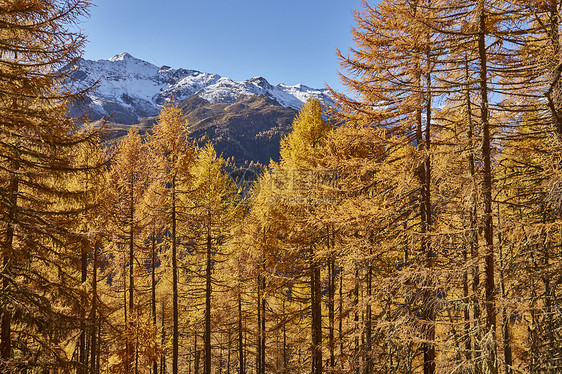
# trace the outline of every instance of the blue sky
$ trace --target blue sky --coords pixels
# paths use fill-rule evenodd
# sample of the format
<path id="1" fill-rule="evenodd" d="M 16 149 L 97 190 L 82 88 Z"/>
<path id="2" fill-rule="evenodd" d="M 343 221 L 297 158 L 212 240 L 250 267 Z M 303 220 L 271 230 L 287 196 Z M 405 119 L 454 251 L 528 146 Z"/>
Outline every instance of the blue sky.
<path id="1" fill-rule="evenodd" d="M 180 67 L 215 73 L 237 80 L 243 80 L 259 75 L 265 77 L 270 83 L 303 84 L 319 89 L 327 83 L 341 90 L 337 73 L 339 66 L 335 53 L 337 47 L 346 52 L 351 45 L 351 28 L 354 24 L 352 11 L 361 8 L 361 0 L 131 0 L 93 0 L 91 16 L 79 25 L 89 38 L 84 57 L 90 59 L 106 59 L 122 52 L 128 52 L 134 56 L 158 65 L 168 65 L 175 68 Z"/>

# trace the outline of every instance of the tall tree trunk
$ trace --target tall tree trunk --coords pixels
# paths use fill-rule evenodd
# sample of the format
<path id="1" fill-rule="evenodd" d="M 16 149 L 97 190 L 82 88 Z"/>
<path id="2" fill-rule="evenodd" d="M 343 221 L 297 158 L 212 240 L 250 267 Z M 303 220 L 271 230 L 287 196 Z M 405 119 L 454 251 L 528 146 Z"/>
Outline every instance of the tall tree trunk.
<path id="1" fill-rule="evenodd" d="M 479 329 L 480 311 L 478 296 L 480 285 L 480 275 L 479 264 L 480 260 L 478 246 L 477 201 L 477 191 L 472 191 L 470 196 L 469 217 L 470 232 L 469 241 L 470 254 L 472 262 L 472 296 L 467 308 L 469 308 L 471 303 L 473 308 L 474 333 L 467 335 L 468 343 L 467 347 L 471 350 L 470 343 L 470 338 L 474 339 L 471 356 L 474 360 L 474 373 L 478 374 L 482 372 L 479 358 L 481 354 Z M 466 94 L 468 118 L 468 122 L 467 137 L 469 142 L 468 147 L 470 152 L 468 158 L 470 175 L 473 186 L 475 186 L 477 177 L 474 154 L 474 124 L 472 118 L 472 104 L 470 94 L 470 76 L 468 59 L 466 56 L 465 61 L 465 69 L 467 90 Z"/>
<path id="2" fill-rule="evenodd" d="M 157 322 L 156 309 L 156 273 L 155 275 L 156 269 L 156 234 L 154 229 L 152 235 L 151 258 L 151 293 L 152 319 L 154 330 L 156 331 Z M 158 374 L 158 364 L 156 358 L 153 363 L 153 374 Z"/>
<path id="3" fill-rule="evenodd" d="M 135 367 L 134 374 L 138 374 L 139 354 L 139 326 L 138 321 L 134 324 L 135 330 L 135 352 L 134 357 Z M 137 313 L 137 321 L 138 319 L 139 315 Z"/>
<path id="4" fill-rule="evenodd" d="M 92 300 L 91 323 L 91 345 L 90 350 L 90 373 L 94 374 L 98 372 L 97 358 L 99 358 L 98 349 L 98 342 L 97 335 L 101 330 L 101 326 L 97 328 L 97 302 L 98 298 L 97 291 L 97 277 L 98 255 L 98 249 L 97 244 L 93 247 L 92 280 Z"/>
<path id="5" fill-rule="evenodd" d="M 256 370 L 257 374 L 262 374 L 262 370 L 261 365 L 262 361 L 261 359 L 262 355 L 261 350 L 262 352 L 262 325 L 261 321 L 263 317 L 262 318 L 262 314 L 261 303 L 262 303 L 261 274 L 258 274 L 257 279 L 257 324 L 258 332 L 257 337 L 256 366 Z"/>
<path id="6" fill-rule="evenodd" d="M 427 111 L 426 127 L 424 132 L 423 121 L 424 98 L 423 77 L 421 56 L 418 56 L 416 60 L 415 73 L 416 71 L 416 81 L 418 96 L 418 106 L 416 109 L 416 141 L 418 148 L 422 153 L 427 152 L 418 168 L 418 175 L 420 187 L 419 205 L 420 213 L 421 253 L 426 256 L 426 267 L 429 266 L 430 254 L 431 249 L 429 245 L 427 233 L 429 229 L 429 220 L 427 214 L 431 211 L 428 209 L 429 195 L 429 184 L 430 178 L 427 174 L 429 170 L 429 148 L 427 142 L 429 134 L 429 128 L 430 110 Z M 426 342 L 422 344 L 424 374 L 432 374 L 434 371 L 434 349 L 431 340 L 431 318 L 431 291 L 423 291 L 422 312 L 425 325 L 423 332 L 424 338 Z M 430 99 L 426 99 L 426 109 L 430 104 Z M 425 284 L 425 288 L 430 288 L 430 284 Z M 428 84 L 430 79 L 428 70 Z M 426 140 L 424 143 L 424 134 L 426 135 Z M 413 10 L 417 12 L 417 8 Z"/>
<path id="7" fill-rule="evenodd" d="M 205 279 L 206 277 L 205 300 L 205 322 L 204 345 L 205 356 L 204 367 L 204 374 L 211 374 L 211 296 L 212 288 L 211 281 L 212 259 L 211 227 L 209 222 L 207 235 L 206 248 L 206 272 Z"/>
<path id="8" fill-rule="evenodd" d="M 126 254 L 124 251 L 123 256 L 123 283 L 124 281 L 123 290 L 124 314 L 124 328 L 127 329 L 129 325 L 129 317 L 127 299 L 128 288 L 127 285 L 127 277 L 125 276 L 127 268 Z M 127 336 L 125 343 L 125 347 L 124 368 L 126 373 L 130 373 L 130 362 L 129 358 L 130 346 L 130 341 Z"/>
<path id="9" fill-rule="evenodd" d="M 475 181 L 475 170 L 473 148 L 473 127 L 472 110 L 470 80 L 470 75 L 468 57 L 465 52 L 464 60 L 466 92 L 465 93 L 467 117 L 468 126 L 467 133 L 469 156 L 469 169 L 471 176 L 470 182 Z M 464 310 L 464 324 L 465 344 L 465 357 L 468 363 L 472 361 L 472 346 L 470 328 L 471 330 L 470 313 L 469 278 L 469 268 L 466 268 L 463 274 L 463 296 L 466 303 Z M 477 238 L 475 244 L 474 235 L 477 235 L 477 230 L 475 218 L 475 213 L 474 209 L 476 205 L 474 201 L 475 190 L 471 192 L 469 211 L 469 251 L 466 245 L 463 248 L 463 260 L 465 264 L 468 262 L 469 254 L 474 258 L 474 253 L 476 250 Z"/>
<path id="10" fill-rule="evenodd" d="M 491 159 L 491 140 L 489 118 L 487 65 L 486 37 L 487 35 L 486 22 L 487 11 L 485 5 L 485 0 L 479 0 L 478 29 L 478 46 L 480 75 L 481 116 L 483 179 L 484 219 L 484 226 L 485 250 L 484 256 L 485 262 L 484 272 L 485 276 L 486 324 L 487 333 L 491 334 L 491 345 L 489 348 L 489 356 L 486 360 L 489 371 L 493 374 L 497 373 L 496 347 L 495 343 L 496 339 L 496 293 L 494 277 L 494 253 L 493 232 L 492 209 L 492 182 Z"/>
<path id="11" fill-rule="evenodd" d="M 198 338 L 197 333 L 195 333 L 194 338 L 194 345 L 195 357 L 194 370 L 194 374 L 199 374 L 200 360 L 200 352 L 198 349 L 197 336 Z"/>
<path id="12" fill-rule="evenodd" d="M 166 302 L 162 301 L 162 305 L 161 326 L 161 342 L 162 348 L 165 344 L 166 335 L 165 326 L 165 303 Z M 160 374 L 165 374 L 166 372 L 166 355 L 162 354 L 160 362 Z"/>
<path id="13" fill-rule="evenodd" d="M 323 370 L 322 353 L 322 332 L 321 309 L 321 291 L 320 266 L 314 257 L 314 248 L 312 244 L 310 247 L 310 263 L 311 295 L 312 327 L 312 374 L 321 374 Z"/>
<path id="14" fill-rule="evenodd" d="M 332 369 L 332 371 L 335 366 L 335 300 L 335 284 L 336 280 L 335 269 L 335 263 L 334 254 L 332 253 L 334 246 L 334 242 L 330 240 L 330 233 L 329 226 L 327 226 L 327 245 L 330 256 L 328 262 L 328 307 L 329 329 L 329 351 L 330 355 L 329 364 Z"/>
<path id="15" fill-rule="evenodd" d="M 371 321 L 372 317 L 371 298 L 372 294 L 372 263 L 370 258 L 367 267 L 366 291 L 367 303 L 365 313 L 365 350 L 366 348 L 365 356 L 365 360 L 364 374 L 371 374 L 373 368 L 372 355 L 371 348 L 372 350 L 372 325 Z M 372 250 L 371 253 L 372 256 Z"/>
<path id="16" fill-rule="evenodd" d="M 266 344 L 266 336 L 265 293 L 266 280 L 265 277 L 265 261 L 266 255 L 264 250 L 262 255 L 261 274 L 258 274 L 258 353 L 257 361 L 258 374 L 265 374 L 266 372 L 265 358 Z"/>
<path id="17" fill-rule="evenodd" d="M 134 327 L 134 256 L 134 183 L 133 176 L 131 176 L 130 185 L 130 195 L 129 218 L 128 216 L 129 224 L 129 271 L 129 312 L 128 327 L 130 333 Z M 136 353 L 136 343 L 134 348 L 129 334 L 127 342 L 127 365 L 131 365 L 133 358 L 133 349 L 135 348 Z M 135 373 L 136 371 L 136 364 L 135 366 Z"/>
<path id="18" fill-rule="evenodd" d="M 241 287 L 238 296 L 238 347 L 239 353 L 238 351 L 239 361 L 239 374 L 245 374 L 244 355 L 243 329 L 242 300 Z"/>
<path id="19" fill-rule="evenodd" d="M 262 291 L 261 296 L 262 300 L 261 301 L 261 310 L 262 308 L 261 316 L 262 314 L 261 323 L 261 359 L 260 357 L 261 362 L 260 366 L 263 374 L 267 373 L 266 372 L 266 310 L 265 289 L 266 285 L 265 270 L 265 253 L 262 262 L 262 268 L 263 274 L 261 278 L 261 287 Z"/>
<path id="20" fill-rule="evenodd" d="M 82 305 L 83 309 L 82 312 L 80 325 L 81 331 L 79 343 L 79 358 L 78 373 L 86 373 L 87 367 L 87 360 L 86 341 L 87 337 L 86 324 L 86 302 L 85 297 L 82 297 Z M 87 280 L 87 252 L 85 248 L 82 248 L 81 255 L 81 281 L 83 285 Z"/>
<path id="21" fill-rule="evenodd" d="M 339 348 L 339 353 L 340 369 L 344 370 L 343 369 L 344 362 L 343 361 L 344 350 L 343 327 L 343 268 L 341 265 L 339 268 L 339 297 L 338 320 L 338 331 L 340 347 Z"/>
<path id="22" fill-rule="evenodd" d="M 556 287 L 551 285 L 550 275 L 546 274 L 543 279 L 544 287 L 546 315 L 549 347 L 549 354 L 547 359 L 550 363 L 552 372 L 556 371 L 560 366 L 560 361 L 562 357 L 558 340 L 554 321 L 556 313 L 554 312 L 553 307 L 556 303 L 555 291 Z M 559 5 L 560 0 L 550 0 L 549 8 L 550 30 L 549 34 L 553 48 L 553 52 L 552 61 L 559 63 L 560 59 L 560 37 L 559 30 L 560 26 Z M 559 139 L 562 139 L 562 123 L 556 123 L 556 119 L 562 122 L 560 118 L 553 113 L 552 120 L 557 125 Z M 549 265 L 549 249 L 545 248 L 544 266 L 548 269 Z M 562 70 L 556 69 L 554 74 L 560 74 Z M 558 101 L 558 106 L 561 104 Z"/>
<path id="23" fill-rule="evenodd" d="M 418 175 L 420 187 L 420 231 L 422 236 L 421 243 L 421 252 L 425 257 L 425 261 L 426 271 L 429 273 L 432 266 L 432 251 L 430 245 L 428 233 L 430 229 L 431 219 L 431 208 L 430 187 L 431 183 L 430 164 L 431 160 L 429 155 L 430 147 L 431 103 L 431 94 L 430 57 L 428 52 L 427 61 L 426 87 L 424 91 L 421 57 L 418 57 L 415 68 L 418 94 L 418 107 L 416 110 L 416 140 L 418 148 L 423 155 L 423 160 L 418 169 Z M 433 374 L 435 370 L 435 348 L 433 343 L 435 331 L 434 326 L 433 296 L 430 283 L 424 285 L 427 290 L 423 292 L 422 313 L 425 325 L 423 332 L 424 338 L 427 341 L 422 345 L 424 374 Z M 423 117 L 424 103 L 424 93 L 425 95 L 426 124 L 424 129 Z M 430 282 L 429 278 L 426 282 Z"/>
<path id="24" fill-rule="evenodd" d="M 286 324 L 287 326 L 286 319 L 285 297 L 284 296 L 282 303 L 282 314 L 283 322 L 282 320 L 283 328 L 283 372 L 284 374 L 288 374 L 288 360 L 287 343 Z"/>
<path id="25" fill-rule="evenodd" d="M 229 329 L 228 332 L 228 337 L 227 356 L 227 374 L 230 374 L 231 365 L 232 339 L 232 335 L 231 337 L 232 332 L 233 331 Z"/>
<path id="26" fill-rule="evenodd" d="M 19 186 L 19 181 L 16 177 L 12 177 L 9 188 L 10 209 L 6 221 L 7 225 L 6 234 L 3 251 L 3 270 L 2 293 L 7 297 L 10 287 L 9 275 L 10 277 L 10 267 L 14 251 L 13 247 L 16 209 L 18 200 Z M 12 312 L 8 304 L 2 314 L 0 337 L 0 355 L 5 362 L 10 359 L 12 347 L 11 338 L 11 326 Z M 19 170 L 19 165 L 15 164 L 15 170 Z"/>
<path id="27" fill-rule="evenodd" d="M 328 305 L 329 309 L 328 311 L 329 315 L 329 344 L 330 358 L 329 363 L 331 368 L 335 368 L 335 285 L 336 281 L 335 268 L 334 258 L 332 256 L 329 261 L 328 270 L 329 268 L 329 301 Z"/>
<path id="28" fill-rule="evenodd" d="M 513 362 L 511 346 L 511 337 L 509 329 L 509 319 L 506 308 L 502 307 L 502 323 L 501 327 L 503 344 L 504 364 L 504 374 L 511 374 L 512 372 Z M 502 299 L 506 298 L 504 275 L 504 266 L 502 242 L 501 229 L 499 220 L 500 218 L 499 205 L 498 208 L 498 247 L 500 262 L 500 295 Z"/>
<path id="29" fill-rule="evenodd" d="M 432 215 L 431 208 L 431 159 L 430 155 L 431 145 L 431 125 L 432 103 L 431 74 L 431 56 L 429 50 L 426 57 L 427 59 L 427 65 L 425 95 L 426 106 L 425 107 L 426 114 L 424 134 L 424 139 L 421 145 L 421 149 L 425 152 L 422 179 L 422 208 L 424 212 L 422 224 L 422 233 L 426 234 L 422 240 L 422 252 L 426 257 L 426 267 L 428 272 L 433 272 L 433 253 L 429 236 L 427 235 L 431 228 Z M 434 296 L 432 281 L 428 279 L 427 289 L 424 293 L 424 318 L 427 324 L 426 331 L 426 335 L 427 343 L 424 343 L 424 374 L 433 374 L 435 371 L 435 319 Z"/>
<path id="30" fill-rule="evenodd" d="M 553 97 L 552 95 L 559 83 L 562 70 L 562 66 L 560 63 L 560 38 L 559 31 L 560 23 L 558 6 L 559 0 L 550 0 L 548 13 L 550 22 L 549 29 L 545 30 L 549 37 L 551 46 L 553 47 L 552 61 L 556 63 L 551 72 L 550 89 L 544 94 L 548 100 L 548 106 L 551 112 L 551 121 L 555 127 L 559 139 L 562 139 L 562 115 L 559 108 L 561 103 L 559 97 Z"/>
<path id="31" fill-rule="evenodd" d="M 546 274 L 542 277 L 544 288 L 545 325 L 546 334 L 545 338 L 548 342 L 548 347 L 546 360 L 548 364 L 547 369 L 548 374 L 555 373 L 560 369 L 561 365 L 562 355 L 560 355 L 561 348 L 559 343 L 560 335 L 555 322 L 557 313 L 552 305 L 557 305 L 555 295 L 555 287 L 552 287 L 551 283 L 550 274 Z M 544 265 L 547 270 L 549 266 L 549 259 L 548 252 L 545 252 Z M 506 324 L 509 321 L 507 316 L 505 316 Z"/>
<path id="32" fill-rule="evenodd" d="M 354 296 L 353 305 L 355 310 L 354 317 L 355 342 L 354 353 L 354 357 L 355 373 L 358 374 L 360 373 L 360 353 L 359 330 L 359 268 L 357 264 L 355 264 L 355 286 L 353 292 Z"/>
<path id="33" fill-rule="evenodd" d="M 536 283 L 534 278 L 530 276 L 530 301 L 529 299 L 530 307 L 530 325 L 528 328 L 529 350 L 529 374 L 537 374 L 541 372 L 540 367 L 540 355 L 539 348 L 541 344 L 541 340 L 539 336 L 537 310 L 537 302 L 539 298 L 536 293 Z"/>
<path id="34" fill-rule="evenodd" d="M 172 275 L 173 297 L 173 326 L 172 349 L 172 374 L 178 374 L 179 350 L 179 318 L 178 295 L 178 273 L 177 256 L 176 209 L 176 178 L 174 175 L 172 182 L 171 190 L 172 206 L 171 218 L 172 224 Z"/>

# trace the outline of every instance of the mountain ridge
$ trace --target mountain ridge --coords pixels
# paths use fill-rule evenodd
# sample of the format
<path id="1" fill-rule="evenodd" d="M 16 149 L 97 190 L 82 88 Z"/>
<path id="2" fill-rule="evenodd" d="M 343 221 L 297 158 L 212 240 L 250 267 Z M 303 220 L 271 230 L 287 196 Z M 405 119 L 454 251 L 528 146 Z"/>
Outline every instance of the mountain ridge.
<path id="1" fill-rule="evenodd" d="M 165 65 L 159 67 L 146 61 L 134 57 L 127 52 L 123 52 L 106 60 L 93 60 L 81 59 L 72 76 L 74 88 L 81 90 L 95 85 L 94 89 L 88 93 L 85 102 L 72 108 L 71 113 L 77 116 L 86 112 L 91 120 L 96 120 L 106 117 L 117 123 L 130 125 L 138 123 L 142 118 L 156 116 L 163 104 L 170 99 L 180 102 L 196 95 L 211 104 L 225 103 L 234 104 L 240 97 L 251 96 L 264 96 L 276 101 L 280 106 L 298 110 L 308 98 L 314 97 L 327 104 L 331 102 L 326 89 L 314 89 L 301 84 L 294 85 L 278 84 L 274 86 L 263 77 L 258 76 L 242 81 L 235 81 L 217 74 L 182 68 L 175 69 Z"/>

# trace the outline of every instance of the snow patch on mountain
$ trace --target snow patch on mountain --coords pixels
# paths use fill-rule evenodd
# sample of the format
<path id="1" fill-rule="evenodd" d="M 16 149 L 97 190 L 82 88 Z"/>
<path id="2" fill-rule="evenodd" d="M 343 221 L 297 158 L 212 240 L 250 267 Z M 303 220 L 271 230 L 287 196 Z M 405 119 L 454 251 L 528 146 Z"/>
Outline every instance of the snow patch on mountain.
<path id="1" fill-rule="evenodd" d="M 114 116 L 113 120 L 132 122 L 139 118 L 156 115 L 168 98 L 180 101 L 196 95 L 212 103 L 235 103 L 241 96 L 262 95 L 273 99 L 283 106 L 298 110 L 308 98 L 315 97 L 327 104 L 331 102 L 326 89 L 314 89 L 300 84 L 292 86 L 281 84 L 273 86 L 264 77 L 256 77 L 240 82 L 215 74 L 186 69 L 174 69 L 168 66 L 158 67 L 148 62 L 136 58 L 125 52 L 108 59 L 95 61 L 82 59 L 73 77 L 76 88 L 81 89 L 95 85 L 95 90 L 88 95 L 91 100 L 88 106 L 91 118 L 96 119 L 106 116 Z"/>

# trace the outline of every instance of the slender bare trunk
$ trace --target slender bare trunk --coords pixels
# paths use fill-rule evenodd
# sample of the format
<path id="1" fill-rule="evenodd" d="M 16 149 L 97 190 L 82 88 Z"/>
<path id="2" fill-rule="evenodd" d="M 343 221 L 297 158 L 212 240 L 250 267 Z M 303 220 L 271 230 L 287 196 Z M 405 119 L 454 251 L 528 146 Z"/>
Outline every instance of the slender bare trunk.
<path id="1" fill-rule="evenodd" d="M 469 308 L 471 303 L 473 307 L 474 333 L 467 336 L 468 343 L 467 348 L 473 350 L 470 356 L 474 358 L 474 373 L 478 374 L 482 372 L 479 361 L 480 354 L 480 336 L 479 332 L 480 308 L 478 297 L 480 283 L 478 237 L 477 212 L 477 192 L 473 190 L 470 197 L 469 218 L 470 224 L 469 241 L 470 255 L 473 263 L 472 268 L 472 297 L 467 308 Z M 465 69 L 467 84 L 467 92 L 466 97 L 467 101 L 468 123 L 467 137 L 469 141 L 468 148 L 470 152 L 468 157 L 471 182 L 475 185 L 476 177 L 476 170 L 474 154 L 474 124 L 472 118 L 472 104 L 470 94 L 470 88 L 469 84 L 470 80 L 469 65 L 467 58 L 465 61 Z M 474 344 L 470 348 L 470 339 L 474 338 Z"/>
<path id="2" fill-rule="evenodd" d="M 262 374 L 262 370 L 261 366 L 262 362 L 261 359 L 262 353 L 261 355 L 262 347 L 262 325 L 261 321 L 263 317 L 261 313 L 262 311 L 261 305 L 262 299 L 261 278 L 261 274 L 258 274 L 257 281 L 257 326 L 258 330 L 257 341 L 257 345 L 256 366 L 257 374 Z"/>
<path id="3" fill-rule="evenodd" d="M 343 369 L 343 358 L 344 350 L 343 327 L 343 267 L 340 267 L 339 276 L 339 297 L 338 320 L 338 332 L 340 345 L 339 349 L 340 369 L 344 370 Z"/>
<path id="4" fill-rule="evenodd" d="M 194 336 L 194 345 L 195 357 L 194 370 L 194 374 L 199 374 L 200 360 L 200 352 L 198 349 L 197 336 L 198 338 L 197 333 Z"/>
<path id="5" fill-rule="evenodd" d="M 179 352 L 179 317 L 178 294 L 178 276 L 177 253 L 176 212 L 176 178 L 174 175 L 172 182 L 171 190 L 172 206 L 171 216 L 172 230 L 172 268 L 173 304 L 172 308 L 173 310 L 173 325 L 172 348 L 172 374 L 178 374 Z"/>
<path id="6" fill-rule="evenodd" d="M 365 363 L 364 374 L 371 374 L 373 368 L 372 351 L 371 353 L 372 345 L 372 310 L 371 306 L 372 286 L 372 263 L 370 259 L 369 259 L 367 267 L 366 292 L 367 302 L 365 314 L 365 350 L 366 348 L 365 357 Z"/>
<path id="7" fill-rule="evenodd" d="M 314 248 L 312 244 L 310 247 L 310 268 L 311 290 L 312 332 L 312 374 L 321 374 L 323 370 L 322 353 L 322 332 L 321 309 L 321 291 L 320 266 L 314 256 Z"/>
<path id="8" fill-rule="evenodd" d="M 355 311 L 354 316 L 355 343 L 354 350 L 354 355 L 355 373 L 359 374 L 360 370 L 360 353 L 359 330 L 359 269 L 357 263 L 355 266 L 355 285 L 353 293 L 354 297 L 353 303 Z"/>
<path id="9" fill-rule="evenodd" d="M 79 343 L 79 358 L 78 373 L 86 373 L 87 367 L 87 360 L 86 341 L 87 337 L 86 318 L 86 311 L 85 307 L 86 305 L 85 294 L 82 298 L 82 304 L 83 308 L 81 318 L 80 327 L 81 331 Z M 81 281 L 83 285 L 87 280 L 87 252 L 85 248 L 82 248 L 81 255 Z"/>
<path id="10" fill-rule="evenodd" d="M 329 361 L 329 366 L 333 369 L 335 366 L 335 282 L 336 282 L 334 253 L 332 253 L 334 246 L 333 238 L 334 236 L 332 224 L 332 232 L 330 232 L 330 225 L 326 226 L 327 246 L 329 255 L 328 264 L 328 308 L 329 330 L 329 352 L 330 356 Z"/>
<path id="11" fill-rule="evenodd" d="M 241 289 L 238 295 L 238 347 L 239 353 L 239 374 L 245 374 L 244 355 L 243 329 L 242 300 Z"/>
<path id="12" fill-rule="evenodd" d="M 283 323 L 283 372 L 284 374 L 288 374 L 288 360 L 287 343 L 286 326 L 286 322 L 285 320 L 281 323 Z M 286 309 L 285 306 L 285 298 L 283 298 L 282 305 L 282 314 L 284 320 L 285 318 Z"/>
<path id="13" fill-rule="evenodd" d="M 265 273 L 265 251 L 263 252 L 261 262 L 261 274 L 258 274 L 258 354 L 257 361 L 258 374 L 266 374 L 266 362 L 265 358 L 266 344 L 266 317 L 265 313 L 266 309 L 265 304 L 265 288 L 266 284 Z"/>
<path id="14" fill-rule="evenodd" d="M 129 218 L 128 216 L 129 224 L 129 270 L 129 310 L 128 329 L 131 330 L 135 327 L 133 326 L 134 312 L 134 183 L 133 178 L 131 175 L 130 186 L 130 195 Z M 132 364 L 133 356 L 133 343 L 129 337 L 127 341 L 127 367 Z M 135 366 L 135 373 L 136 371 L 136 364 Z"/>
<path id="15" fill-rule="evenodd" d="M 127 298 L 128 289 L 127 284 L 127 277 L 125 276 L 127 268 L 126 254 L 124 251 L 123 256 L 123 291 L 124 313 L 124 328 L 127 329 L 129 325 L 129 318 Z M 130 341 L 127 337 L 125 343 L 125 347 L 124 368 L 126 373 L 130 373 L 130 362 L 129 358 L 130 346 Z"/>
<path id="16" fill-rule="evenodd" d="M 474 181 L 475 175 L 475 170 L 473 150 L 473 127 L 471 95 L 470 76 L 468 57 L 465 53 L 464 67 L 465 69 L 465 74 L 466 94 L 465 92 L 468 128 L 467 132 L 469 156 L 469 169 L 471 176 L 470 182 Z M 464 312 L 464 319 L 465 323 L 464 327 L 465 341 L 465 355 L 467 362 L 471 362 L 472 358 L 472 352 L 470 312 L 469 285 L 469 268 L 464 270 L 463 279 L 463 295 L 466 305 Z M 469 246 L 470 252 L 465 245 L 463 251 L 463 260 L 466 265 L 470 253 L 471 257 L 476 250 L 476 246 L 474 236 L 477 235 L 476 226 L 474 207 L 475 191 L 471 191 L 469 214 Z"/>
<path id="17" fill-rule="evenodd" d="M 211 282 L 212 260 L 212 248 L 210 226 L 210 221 L 209 223 L 206 244 L 206 272 L 205 279 L 206 277 L 205 300 L 205 322 L 204 345 L 205 356 L 204 367 L 204 374 L 211 374 L 211 296 L 212 288 Z"/>
<path id="18" fill-rule="evenodd" d="M 157 323 L 156 308 L 156 247 L 156 234 L 154 230 L 152 234 L 151 259 L 151 292 L 152 320 L 154 329 L 156 330 Z M 158 364 L 156 358 L 153 363 L 153 374 L 158 374 Z"/>
<path id="19" fill-rule="evenodd" d="M 431 159 L 430 155 L 431 145 L 431 128 L 432 100 L 431 77 L 431 57 L 429 52 L 427 52 L 427 65 L 425 95 L 426 95 L 426 116 L 424 134 L 424 139 L 421 145 L 422 149 L 426 153 L 424 157 L 422 193 L 422 207 L 425 221 L 422 222 L 422 233 L 429 233 L 431 228 L 432 215 L 431 208 Z M 428 280 L 427 289 L 424 294 L 424 318 L 427 324 L 426 331 L 426 335 L 427 343 L 424 343 L 424 374 L 433 374 L 436 368 L 435 361 L 435 307 L 434 302 L 435 297 L 432 288 L 431 280 Z M 426 257 L 426 267 L 428 272 L 433 272 L 433 253 L 429 236 L 427 235 L 422 238 L 422 251 Z"/>
<path id="20" fill-rule="evenodd" d="M 494 253 L 493 232 L 492 209 L 492 182 L 491 159 L 491 140 L 489 118 L 487 65 L 486 37 L 487 35 L 486 22 L 487 11 L 485 5 L 485 0 L 479 0 L 478 31 L 478 47 L 480 71 L 481 116 L 483 179 L 483 186 L 484 214 L 483 218 L 484 224 L 485 251 L 484 256 L 485 262 L 484 271 L 485 277 L 486 323 L 487 333 L 491 334 L 491 344 L 489 348 L 489 355 L 486 360 L 489 371 L 493 374 L 498 373 L 496 358 L 496 348 L 495 344 L 496 338 L 496 293 L 494 277 Z"/>
<path id="21" fill-rule="evenodd" d="M 329 319 L 329 349 L 330 355 L 329 364 L 331 368 L 335 368 L 335 284 L 336 280 L 335 269 L 335 265 L 333 257 L 330 257 L 328 268 L 329 272 L 329 300 L 328 304 L 329 310 L 328 309 Z"/>
<path id="22" fill-rule="evenodd" d="M 165 342 L 166 335 L 165 326 L 165 305 L 164 301 L 162 301 L 162 305 L 161 324 L 161 345 L 164 346 Z M 164 353 L 161 357 L 160 364 L 160 374 L 165 374 L 166 372 L 166 356 Z"/>
<path id="23" fill-rule="evenodd" d="M 7 225 L 6 234 L 3 251 L 3 268 L 4 276 L 2 282 L 2 291 L 5 296 L 9 293 L 10 285 L 9 277 L 10 271 L 10 265 L 14 251 L 13 245 L 15 233 L 14 229 L 15 227 L 16 210 L 18 198 L 19 182 L 16 177 L 12 177 L 9 188 L 10 194 L 9 193 L 10 209 L 6 221 Z M 0 334 L 1 341 L 0 344 L 0 354 L 3 360 L 6 361 L 10 359 L 12 347 L 11 338 L 11 321 L 12 317 L 10 307 L 5 309 L 3 314 L 2 314 Z M 19 167 L 16 163 L 15 171 L 19 169 Z"/>
<path id="24" fill-rule="evenodd" d="M 261 301 L 261 317 L 262 315 L 261 322 L 261 356 L 260 360 L 261 362 L 260 366 L 263 374 L 267 373 L 266 372 L 266 310 L 265 289 L 266 285 L 265 270 L 265 253 L 262 262 L 262 268 L 263 274 L 261 278 L 261 287 L 262 291 L 261 296 L 262 300 Z"/>
<path id="25" fill-rule="evenodd" d="M 90 373 L 94 374 L 98 372 L 98 367 L 97 363 L 99 358 L 98 349 L 98 342 L 97 335 L 101 330 L 101 326 L 97 328 L 97 301 L 98 297 L 97 292 L 97 277 L 98 255 L 98 250 L 97 245 L 93 247 L 92 280 L 92 300 L 91 323 L 91 343 L 90 352 L 91 356 L 90 361 Z"/>

